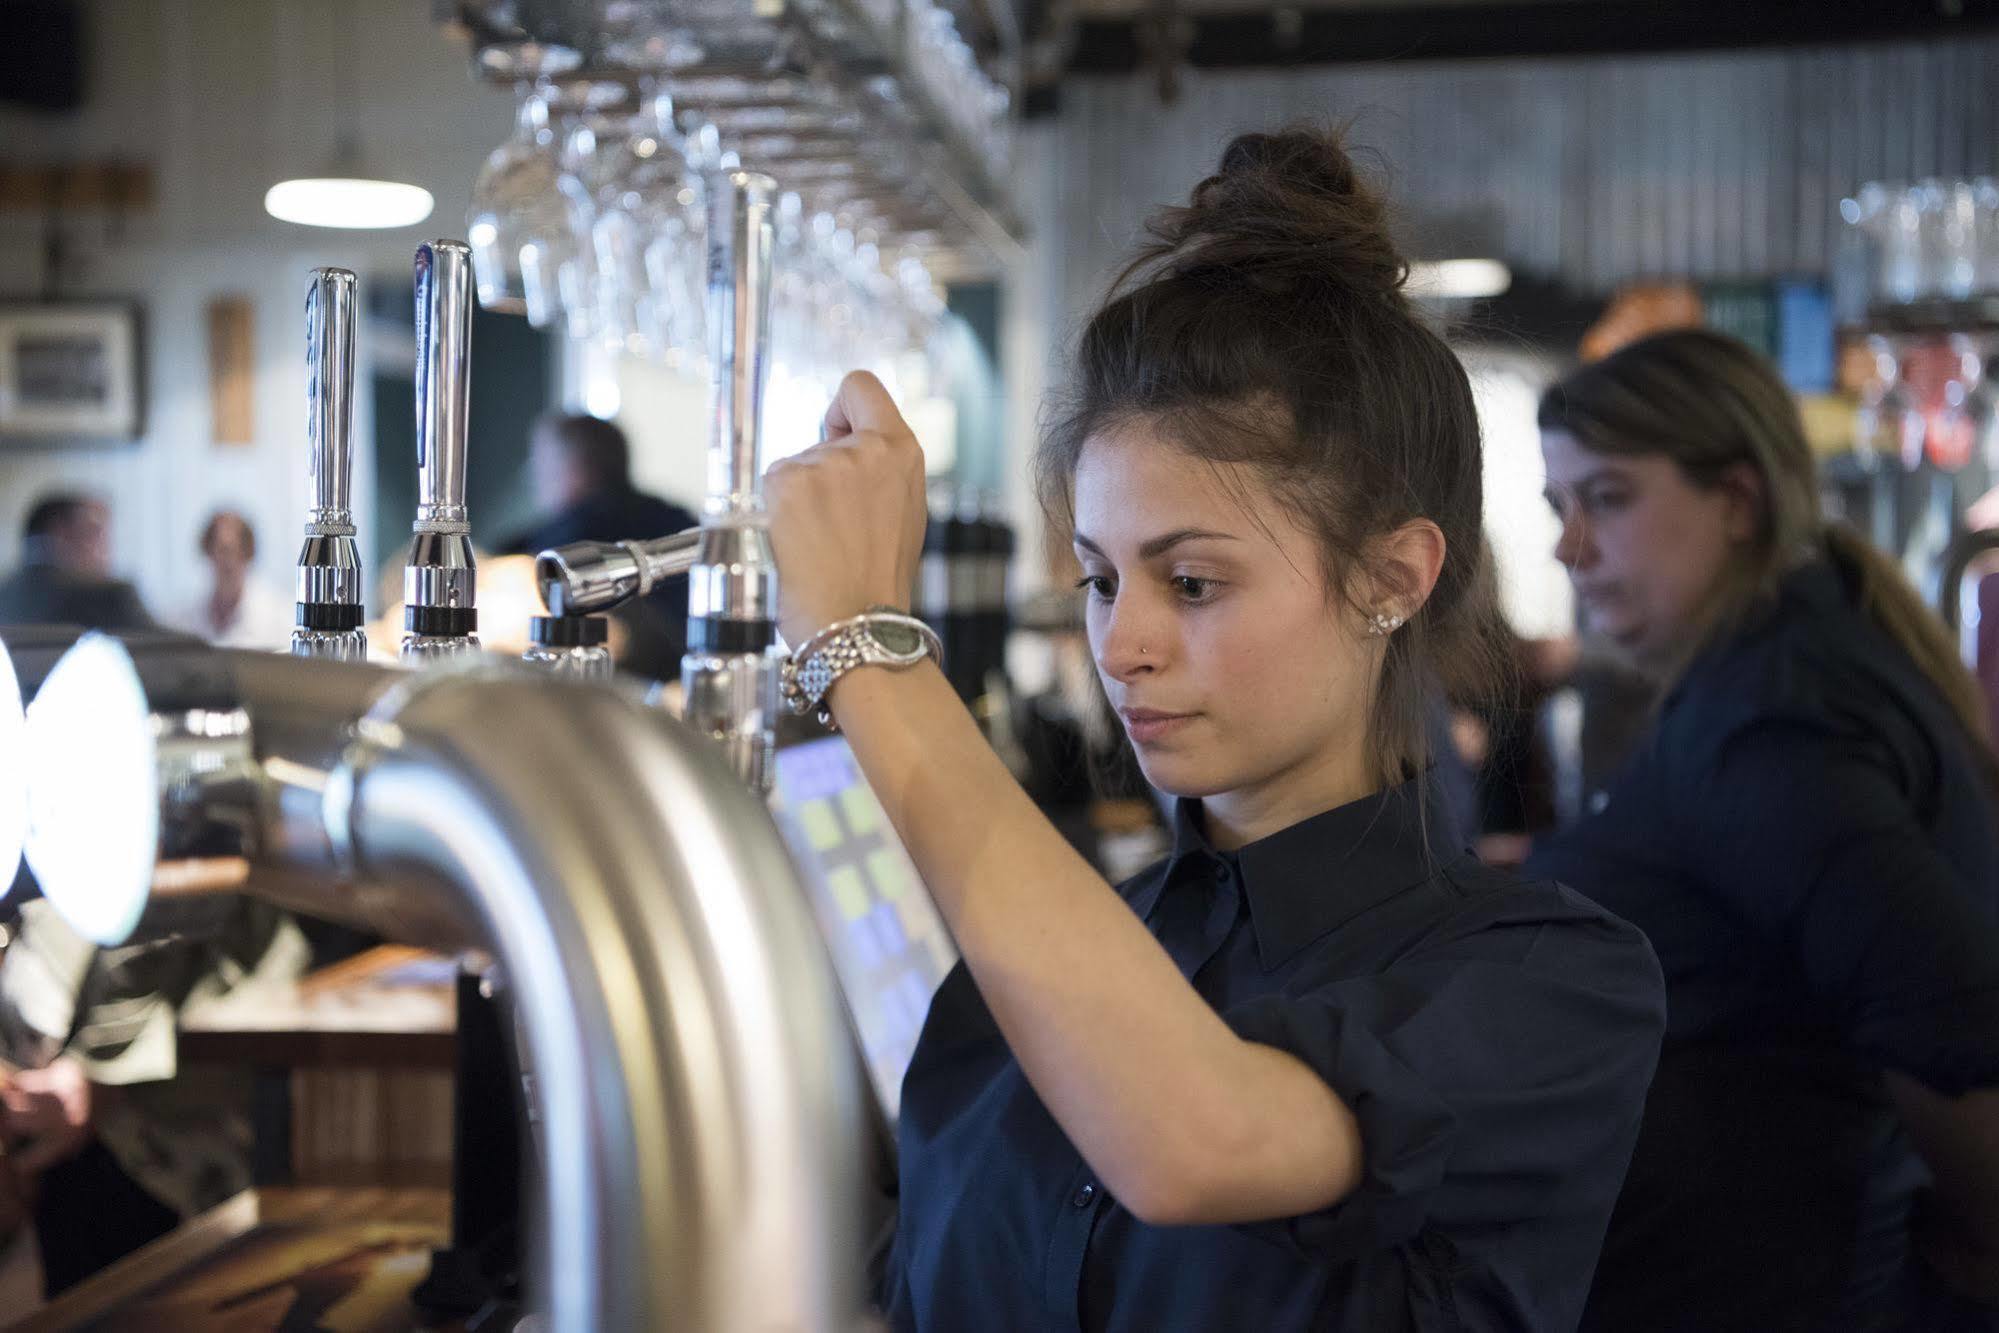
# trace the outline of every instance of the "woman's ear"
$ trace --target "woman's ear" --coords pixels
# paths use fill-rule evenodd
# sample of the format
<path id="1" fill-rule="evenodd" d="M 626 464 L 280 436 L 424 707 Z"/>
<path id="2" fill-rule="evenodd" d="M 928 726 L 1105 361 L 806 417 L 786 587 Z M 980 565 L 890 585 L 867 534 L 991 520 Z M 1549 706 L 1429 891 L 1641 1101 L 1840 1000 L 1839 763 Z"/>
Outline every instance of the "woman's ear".
<path id="1" fill-rule="evenodd" d="M 1440 527 L 1427 518 L 1410 520 L 1376 540 L 1372 548 L 1370 613 L 1383 613 L 1406 621 L 1414 617 L 1429 597 L 1440 574 L 1448 546 Z"/>
<path id="2" fill-rule="evenodd" d="M 1730 541 L 1744 544 L 1754 541 L 1763 530 L 1766 507 L 1766 483 L 1763 474 L 1751 463 L 1739 462 L 1729 466 L 1721 475 L 1719 487 L 1727 500 L 1726 529 Z"/>

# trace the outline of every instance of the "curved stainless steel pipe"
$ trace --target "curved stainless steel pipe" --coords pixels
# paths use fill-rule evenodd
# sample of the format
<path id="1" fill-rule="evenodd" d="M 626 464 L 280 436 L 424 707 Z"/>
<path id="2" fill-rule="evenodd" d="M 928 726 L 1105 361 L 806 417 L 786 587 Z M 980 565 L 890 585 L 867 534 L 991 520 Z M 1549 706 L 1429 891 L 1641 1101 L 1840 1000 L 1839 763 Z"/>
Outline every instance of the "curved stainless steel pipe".
<path id="1" fill-rule="evenodd" d="M 858 1175 L 866 1146 L 851 1040 L 807 903 L 769 813 L 699 737 L 624 692 L 508 671 L 410 675 L 364 665 L 202 649 L 142 670 L 154 719 L 178 711 L 172 693 L 184 679 L 209 696 L 222 664 L 250 726 L 255 791 L 243 891 L 417 942 L 490 948 L 514 991 L 534 1100 L 542 1197 L 529 1217 L 528 1299 L 554 1330 L 830 1330 L 851 1328 L 859 1309 Z M 240 782 L 197 823 L 214 825 L 244 807 Z"/>

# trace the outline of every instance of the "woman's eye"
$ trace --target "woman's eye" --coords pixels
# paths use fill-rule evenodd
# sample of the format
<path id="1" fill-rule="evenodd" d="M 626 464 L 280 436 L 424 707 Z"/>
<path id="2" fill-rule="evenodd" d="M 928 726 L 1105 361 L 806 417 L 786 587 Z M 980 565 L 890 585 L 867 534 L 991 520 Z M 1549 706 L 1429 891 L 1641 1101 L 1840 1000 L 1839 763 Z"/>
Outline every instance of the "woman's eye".
<path id="1" fill-rule="evenodd" d="M 1584 507 L 1587 512 L 1598 513 L 1614 511 L 1623 507 L 1629 502 L 1630 496 L 1623 491 L 1592 491 L 1585 496 Z"/>
<path id="2" fill-rule="evenodd" d="M 1107 600 L 1114 594 L 1109 577 L 1098 575 L 1085 575 L 1074 585 L 1080 590 L 1086 591 L 1093 599 Z"/>
<path id="3" fill-rule="evenodd" d="M 1216 585 L 1214 580 L 1191 576 L 1175 576 L 1171 581 L 1186 602 L 1196 603 L 1206 601 L 1212 596 Z"/>

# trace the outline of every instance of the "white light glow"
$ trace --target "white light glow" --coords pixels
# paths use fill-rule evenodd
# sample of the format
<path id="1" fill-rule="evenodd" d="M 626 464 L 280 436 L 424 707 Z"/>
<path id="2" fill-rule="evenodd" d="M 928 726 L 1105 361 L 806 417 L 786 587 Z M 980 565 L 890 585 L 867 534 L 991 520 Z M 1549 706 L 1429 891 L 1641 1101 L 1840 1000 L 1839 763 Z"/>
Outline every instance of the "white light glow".
<path id="1" fill-rule="evenodd" d="M 158 839 L 159 818 L 154 737 L 145 694 L 132 659 L 122 644 L 106 635 L 87 634 L 58 661 L 27 710 L 24 749 L 28 764 L 26 856 L 47 899 L 72 927 L 89 940 L 106 946 L 122 942 L 134 929 L 149 895 Z"/>
<path id="2" fill-rule="evenodd" d="M 1493 259 L 1453 259 L 1438 261 L 1419 261 L 1411 264 L 1406 289 L 1411 296 L 1421 299 L 1481 299 L 1500 295 L 1510 288 L 1512 274 L 1505 264 Z"/>
<path id="3" fill-rule="evenodd" d="M 585 411 L 591 415 L 606 420 L 615 419 L 624 404 L 620 382 L 618 358 L 615 352 L 595 342 L 585 345 L 583 352 L 585 361 L 583 399 Z"/>
<path id="4" fill-rule="evenodd" d="M 26 761 L 24 750 L 25 723 L 17 677 L 4 644 L 0 644 L 0 897 L 5 897 L 16 875 L 25 841 L 27 818 Z"/>
<path id="5" fill-rule="evenodd" d="M 414 225 L 429 216 L 435 204 L 430 192 L 418 186 L 382 180 L 334 177 L 289 179 L 272 186 L 265 195 L 265 208 L 273 218 L 302 225 L 349 229 L 382 229 Z"/>

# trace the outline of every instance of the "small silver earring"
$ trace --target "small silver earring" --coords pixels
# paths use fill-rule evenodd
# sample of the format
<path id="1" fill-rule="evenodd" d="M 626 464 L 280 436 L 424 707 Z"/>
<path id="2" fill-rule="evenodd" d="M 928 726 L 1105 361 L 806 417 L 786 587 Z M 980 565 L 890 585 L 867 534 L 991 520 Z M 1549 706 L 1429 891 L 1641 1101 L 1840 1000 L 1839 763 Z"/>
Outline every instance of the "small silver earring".
<path id="1" fill-rule="evenodd" d="M 1404 622 L 1402 617 L 1377 612 L 1369 620 L 1369 633 L 1371 637 L 1385 637 L 1401 627 Z"/>

